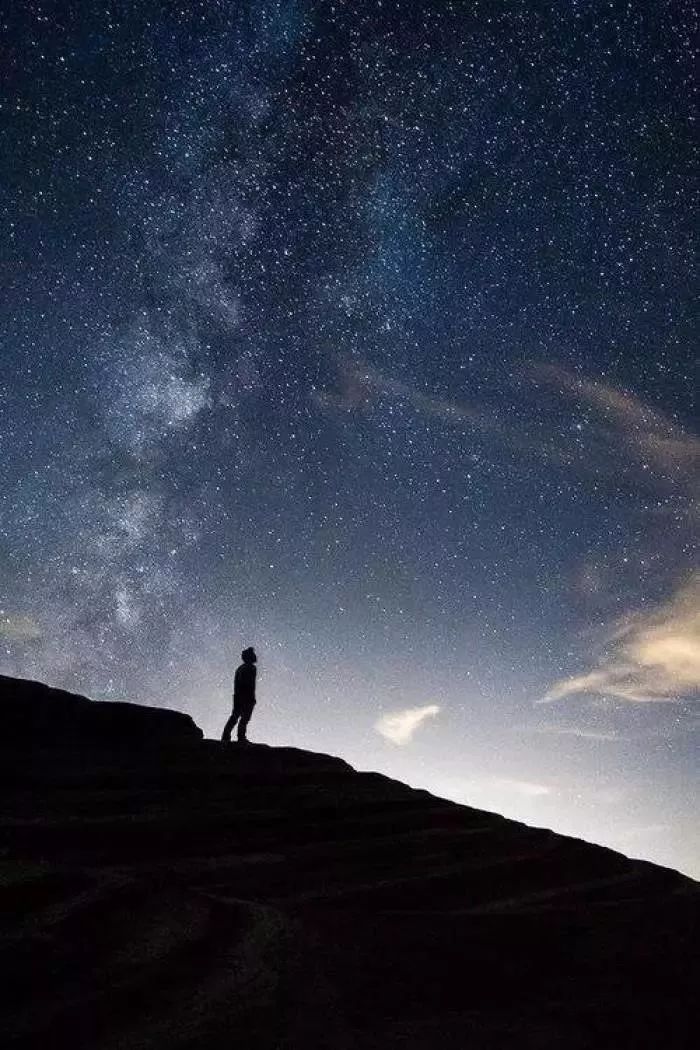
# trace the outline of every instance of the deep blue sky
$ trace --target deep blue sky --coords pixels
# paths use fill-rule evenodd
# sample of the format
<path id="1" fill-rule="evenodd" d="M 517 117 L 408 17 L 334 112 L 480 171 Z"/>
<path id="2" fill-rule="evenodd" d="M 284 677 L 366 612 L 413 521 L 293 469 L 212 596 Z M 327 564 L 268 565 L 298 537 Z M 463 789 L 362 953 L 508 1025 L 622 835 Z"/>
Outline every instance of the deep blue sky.
<path id="1" fill-rule="evenodd" d="M 228 712 L 231 677 L 241 647 L 254 643 L 261 659 L 253 738 L 334 752 L 444 794 L 700 874 L 694 800 L 697 795 L 698 581 L 696 574 L 698 440 L 693 431 L 691 5 L 606 3 L 221 3 L 18 4 L 3 24 L 5 81 L 0 118 L 2 266 L 0 465 L 0 669 L 90 693 L 181 707 L 216 735 Z"/>

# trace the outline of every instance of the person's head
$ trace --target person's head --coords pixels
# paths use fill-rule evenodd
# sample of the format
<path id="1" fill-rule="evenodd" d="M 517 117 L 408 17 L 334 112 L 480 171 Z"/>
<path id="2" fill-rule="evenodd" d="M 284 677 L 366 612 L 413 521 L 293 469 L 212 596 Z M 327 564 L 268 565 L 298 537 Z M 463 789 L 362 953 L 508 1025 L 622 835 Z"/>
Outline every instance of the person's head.
<path id="1" fill-rule="evenodd" d="M 242 651 L 241 658 L 244 663 L 252 664 L 256 663 L 257 658 L 255 651 L 253 647 L 248 647 Z"/>

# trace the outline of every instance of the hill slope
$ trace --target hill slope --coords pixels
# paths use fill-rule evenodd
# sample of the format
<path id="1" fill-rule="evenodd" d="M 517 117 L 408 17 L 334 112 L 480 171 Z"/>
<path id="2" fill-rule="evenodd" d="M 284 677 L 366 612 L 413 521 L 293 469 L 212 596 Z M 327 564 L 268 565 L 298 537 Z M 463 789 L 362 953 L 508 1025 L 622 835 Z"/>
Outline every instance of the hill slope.
<path id="1" fill-rule="evenodd" d="M 51 1045 L 110 1050 L 217 1047 L 388 1050 L 659 1048 L 690 1046 L 689 1007 L 698 977 L 693 937 L 698 885 L 674 872 L 597 847 L 432 797 L 376 774 L 359 773 L 337 758 L 284 748 L 228 747 L 205 740 L 187 716 L 129 705 L 98 704 L 35 684 L 0 677 L 0 712 L 8 729 L 2 741 L 0 897 L 4 917 L 0 953 L 4 1046 L 16 1050 Z M 70 734 L 58 728 L 72 717 Z"/>

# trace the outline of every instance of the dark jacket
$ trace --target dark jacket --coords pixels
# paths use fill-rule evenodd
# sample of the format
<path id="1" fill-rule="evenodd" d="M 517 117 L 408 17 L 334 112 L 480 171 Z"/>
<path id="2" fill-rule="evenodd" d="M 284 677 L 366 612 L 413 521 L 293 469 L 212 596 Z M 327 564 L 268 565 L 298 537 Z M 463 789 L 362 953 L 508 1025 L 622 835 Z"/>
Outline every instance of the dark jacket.
<path id="1" fill-rule="evenodd" d="M 234 678 L 234 690 L 233 695 L 234 705 L 251 705 L 255 704 L 255 690 L 257 667 L 251 663 L 242 663 L 236 670 Z"/>

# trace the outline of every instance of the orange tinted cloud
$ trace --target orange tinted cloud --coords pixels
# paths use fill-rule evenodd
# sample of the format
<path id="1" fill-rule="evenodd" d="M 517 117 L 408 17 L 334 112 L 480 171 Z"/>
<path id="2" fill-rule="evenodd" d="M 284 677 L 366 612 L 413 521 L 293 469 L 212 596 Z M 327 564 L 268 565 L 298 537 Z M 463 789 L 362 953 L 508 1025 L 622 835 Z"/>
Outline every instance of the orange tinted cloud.
<path id="1" fill-rule="evenodd" d="M 651 612 L 634 615 L 617 624 L 610 633 L 608 654 L 595 666 L 585 673 L 560 680 L 551 687 L 544 699 L 552 701 L 576 694 L 593 693 L 612 696 L 631 701 L 665 701 L 700 692 L 700 574 L 697 574 L 675 592 L 667 602 Z"/>

